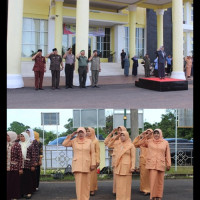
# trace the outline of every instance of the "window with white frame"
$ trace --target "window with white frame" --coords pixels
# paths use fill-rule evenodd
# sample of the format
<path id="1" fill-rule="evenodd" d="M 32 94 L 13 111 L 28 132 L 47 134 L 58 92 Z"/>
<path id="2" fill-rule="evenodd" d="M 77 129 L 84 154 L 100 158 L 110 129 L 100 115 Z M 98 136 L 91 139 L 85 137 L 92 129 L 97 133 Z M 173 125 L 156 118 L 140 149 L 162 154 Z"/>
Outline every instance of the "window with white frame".
<path id="1" fill-rule="evenodd" d="M 136 28 L 136 53 L 135 53 L 138 58 L 143 58 L 144 54 L 144 28 Z"/>
<path id="2" fill-rule="evenodd" d="M 47 54 L 48 42 L 48 20 L 40 19 L 27 18 L 23 18 L 23 22 L 22 41 L 22 57 L 31 57 L 33 53 L 33 52 L 37 52 L 38 49 L 42 49 L 43 53 L 43 55 L 45 55 Z"/>
<path id="3" fill-rule="evenodd" d="M 110 55 L 110 28 L 105 28 L 105 35 L 104 37 L 100 36 L 95 37 L 97 38 L 97 51 L 100 52 L 101 55 L 99 56 L 103 58 L 108 58 Z"/>
<path id="4" fill-rule="evenodd" d="M 129 27 L 124 27 L 125 29 L 125 46 L 124 50 L 126 53 L 126 55 L 129 55 Z"/>

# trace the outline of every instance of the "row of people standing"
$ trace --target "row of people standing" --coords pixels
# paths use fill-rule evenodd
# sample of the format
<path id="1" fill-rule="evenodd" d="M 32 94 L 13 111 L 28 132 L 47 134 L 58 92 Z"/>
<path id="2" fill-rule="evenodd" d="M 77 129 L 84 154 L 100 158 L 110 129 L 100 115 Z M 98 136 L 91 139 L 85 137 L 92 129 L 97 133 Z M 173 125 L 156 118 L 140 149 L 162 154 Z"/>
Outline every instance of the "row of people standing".
<path id="1" fill-rule="evenodd" d="M 43 80 L 44 74 L 46 71 L 46 61 L 45 57 L 50 59 L 50 67 L 52 78 L 52 88 L 53 90 L 58 89 L 60 89 L 59 85 L 60 83 L 60 71 L 64 70 L 64 66 L 62 60 L 63 59 L 65 59 L 65 87 L 66 89 L 71 88 L 73 88 L 73 80 L 75 67 L 75 63 L 76 59 L 78 60 L 78 64 L 79 84 L 80 88 L 86 88 L 86 81 L 88 70 L 88 63 L 91 62 L 92 81 L 92 85 L 93 89 L 95 87 L 99 88 L 98 83 L 99 72 L 101 71 L 100 60 L 100 58 L 97 53 L 97 49 L 93 51 L 93 55 L 88 59 L 85 55 L 85 50 L 81 50 L 79 54 L 75 57 L 72 53 L 72 49 L 70 47 L 63 56 L 59 55 L 57 50 L 58 49 L 54 48 L 51 53 L 49 53 L 46 57 L 42 56 L 42 49 L 38 49 L 38 51 L 32 58 L 35 62 L 35 63 L 32 70 L 34 71 L 35 81 L 35 90 L 44 90 L 43 87 Z"/>
<path id="2" fill-rule="evenodd" d="M 113 149 L 112 157 L 113 177 L 113 194 L 116 195 L 116 200 L 131 200 L 131 192 L 132 174 L 135 170 L 135 148 L 140 148 L 140 191 L 147 195 L 150 193 L 150 199 L 155 200 L 161 200 L 163 195 L 164 183 L 164 177 L 165 167 L 168 171 L 171 165 L 171 161 L 170 150 L 169 145 L 167 141 L 163 139 L 162 132 L 159 128 L 154 130 L 148 129 L 133 140 L 135 141 L 132 142 L 127 131 L 125 127 L 121 126 L 112 131 L 106 138 L 104 142 L 106 146 Z"/>
<path id="3" fill-rule="evenodd" d="M 154 73 L 155 76 L 161 78 L 159 79 L 163 79 L 165 78 L 165 72 L 168 75 L 171 75 L 172 69 L 172 60 L 171 55 L 166 56 L 166 54 L 164 51 L 164 46 L 161 46 L 156 52 L 156 58 L 154 61 L 155 64 Z M 124 50 L 122 50 L 121 57 L 121 65 L 123 70 L 124 68 L 124 75 L 128 77 L 130 64 L 129 59 Z M 144 69 L 145 77 L 150 77 L 151 68 L 151 61 L 148 54 L 145 54 L 145 56 L 143 58 L 142 64 L 144 65 Z M 138 60 L 139 59 L 135 56 L 131 58 L 133 61 L 132 75 L 137 76 Z M 167 63 L 167 67 L 166 72 L 165 71 L 165 66 Z"/>
<path id="4" fill-rule="evenodd" d="M 21 132 L 19 139 L 17 139 L 17 134 L 12 131 L 7 131 L 7 200 L 23 198 L 30 199 L 33 193 L 38 190 L 39 184 L 40 170 L 40 166 L 42 163 L 41 158 L 42 160 L 42 146 L 39 141 L 39 134 L 35 132 L 31 129 L 27 129 L 26 132 Z"/>

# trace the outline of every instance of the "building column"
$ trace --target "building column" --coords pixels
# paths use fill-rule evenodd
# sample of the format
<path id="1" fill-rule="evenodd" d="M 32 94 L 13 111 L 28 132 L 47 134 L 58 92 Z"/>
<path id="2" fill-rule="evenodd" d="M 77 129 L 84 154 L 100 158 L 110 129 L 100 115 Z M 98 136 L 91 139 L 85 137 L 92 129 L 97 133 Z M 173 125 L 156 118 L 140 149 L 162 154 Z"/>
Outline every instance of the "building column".
<path id="1" fill-rule="evenodd" d="M 121 63 L 121 55 L 120 55 L 125 46 L 125 29 L 123 25 L 115 25 L 114 28 L 114 43 L 115 57 L 114 55 L 115 59 L 116 64 L 117 63 Z"/>
<path id="2" fill-rule="evenodd" d="M 23 0 L 17 0 L 19 1 L 13 0 L 9 0 L 8 3 L 8 8 L 7 29 L 7 88 L 20 88 L 24 87 L 24 84 L 21 73 L 21 62 L 22 42 L 22 34 L 23 14 Z"/>
<path id="3" fill-rule="evenodd" d="M 89 25 L 89 0 L 77 0 L 76 13 L 76 51 L 75 49 L 76 55 L 82 50 L 85 50 L 85 56 L 89 57 L 88 56 L 88 43 Z M 79 86 L 78 69 L 78 60 L 76 60 L 75 68 L 74 79 L 73 83 L 75 86 Z M 87 74 L 86 86 L 91 85 L 89 77 L 89 71 Z M 89 68 L 88 70 L 90 70 Z"/>
<path id="4" fill-rule="evenodd" d="M 162 9 L 158 9 L 156 10 L 157 20 L 157 49 L 164 45 L 163 38 L 163 20 L 164 10 Z"/>
<path id="5" fill-rule="evenodd" d="M 136 14 L 137 6 L 133 5 L 129 5 L 128 7 L 129 13 L 129 54 L 130 58 L 129 59 L 131 64 L 131 59 L 135 54 L 136 44 L 135 46 L 136 42 Z"/>
<path id="6" fill-rule="evenodd" d="M 62 43 L 63 27 L 63 4 L 64 0 L 55 0 L 55 48 L 57 48 L 58 52 L 58 54 L 62 55 Z"/>
<path id="7" fill-rule="evenodd" d="M 186 32 L 186 56 L 190 56 L 188 55 L 192 56 L 191 47 L 191 39 L 190 32 Z"/>
<path id="8" fill-rule="evenodd" d="M 181 79 L 186 80 L 185 75 L 183 71 L 183 1 L 181 0 L 175 0 L 173 1 L 172 2 L 172 23 L 173 27 L 172 28 L 173 42 L 172 46 L 173 50 L 173 71 L 171 77 L 172 78 Z"/>

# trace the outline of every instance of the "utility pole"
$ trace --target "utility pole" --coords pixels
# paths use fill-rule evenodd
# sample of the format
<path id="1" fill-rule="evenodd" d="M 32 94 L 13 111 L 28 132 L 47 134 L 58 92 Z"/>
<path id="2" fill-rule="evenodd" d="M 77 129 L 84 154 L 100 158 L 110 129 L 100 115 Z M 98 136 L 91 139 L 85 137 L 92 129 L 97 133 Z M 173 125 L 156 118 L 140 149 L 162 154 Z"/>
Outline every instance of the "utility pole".
<path id="1" fill-rule="evenodd" d="M 138 109 L 130 109 L 130 116 L 131 120 L 130 118 L 131 124 L 131 138 L 132 142 L 139 134 L 138 121 Z M 135 164 L 136 162 L 135 167 L 138 168 L 139 168 L 139 150 L 140 149 L 136 148 L 136 160 Z"/>
<path id="2" fill-rule="evenodd" d="M 124 109 L 124 118 L 123 116 L 124 122 L 124 126 L 126 129 L 126 124 L 127 118 L 126 113 L 126 109 Z"/>

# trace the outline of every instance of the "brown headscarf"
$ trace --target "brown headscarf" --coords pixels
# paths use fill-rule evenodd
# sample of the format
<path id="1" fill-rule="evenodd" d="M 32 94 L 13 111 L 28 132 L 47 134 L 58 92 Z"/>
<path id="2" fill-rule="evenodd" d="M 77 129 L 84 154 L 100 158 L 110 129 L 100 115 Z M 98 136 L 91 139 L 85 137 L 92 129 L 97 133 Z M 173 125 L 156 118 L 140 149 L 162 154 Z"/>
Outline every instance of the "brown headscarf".
<path id="1" fill-rule="evenodd" d="M 76 130 L 78 131 L 76 132 L 83 131 L 84 135 L 84 139 L 82 140 L 78 139 L 80 138 L 78 136 L 77 138 L 78 143 L 84 143 L 84 142 L 86 135 L 86 131 L 84 127 L 80 127 Z"/>
<path id="2" fill-rule="evenodd" d="M 89 131 L 90 129 L 91 136 L 89 138 L 87 135 L 87 138 L 92 140 L 92 141 L 96 139 L 95 131 L 96 130 L 91 127 L 88 127 Z"/>
<path id="3" fill-rule="evenodd" d="M 130 134 L 126 131 L 122 131 L 121 134 L 122 132 L 125 136 L 125 141 L 120 143 L 118 147 L 117 146 L 118 152 L 120 154 L 116 155 L 116 166 L 118 166 L 120 161 L 122 157 L 125 153 L 126 152 L 132 148 L 133 147 L 133 143 L 132 145 L 129 135 Z"/>
<path id="4" fill-rule="evenodd" d="M 155 129 L 154 132 L 157 131 L 160 133 L 160 138 L 157 140 L 153 138 L 155 137 L 152 137 L 154 143 L 158 143 L 163 142 L 163 137 L 162 130 L 160 129 Z"/>

